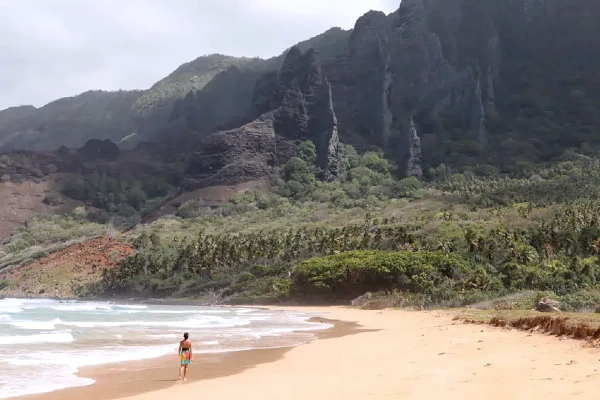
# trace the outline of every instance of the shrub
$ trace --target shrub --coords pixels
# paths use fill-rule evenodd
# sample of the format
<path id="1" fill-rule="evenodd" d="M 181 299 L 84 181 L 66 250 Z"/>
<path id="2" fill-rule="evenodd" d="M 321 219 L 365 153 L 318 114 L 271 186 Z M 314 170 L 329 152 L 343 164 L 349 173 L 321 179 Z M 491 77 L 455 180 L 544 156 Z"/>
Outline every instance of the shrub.
<path id="1" fill-rule="evenodd" d="M 361 164 L 373 171 L 382 174 L 386 174 L 389 172 L 390 166 L 387 160 L 377 153 L 373 152 L 366 152 L 361 158 Z"/>
<path id="2" fill-rule="evenodd" d="M 301 145 L 299 154 L 299 158 L 305 161 L 307 164 L 312 165 L 316 162 L 317 156 L 316 148 L 315 144 L 311 141 L 304 141 Z"/>
<path id="3" fill-rule="evenodd" d="M 57 206 L 63 204 L 64 202 L 63 198 L 57 193 L 55 192 L 51 192 L 47 194 L 43 200 L 44 204 L 46 204 L 52 206 Z"/>
<path id="4" fill-rule="evenodd" d="M 178 208 L 176 212 L 176 215 L 182 218 L 187 219 L 192 218 L 196 218 L 200 216 L 204 207 L 204 202 L 197 200 L 189 200 Z"/>
<path id="5" fill-rule="evenodd" d="M 431 252 L 427 251 L 415 252 L 351 251 L 325 257 L 318 257 L 307 260 L 299 264 L 292 274 L 293 285 L 296 290 L 306 294 L 312 292 L 332 295 L 338 297 L 351 297 L 369 290 L 396 289 L 418 293 L 433 293 L 447 281 L 464 277 L 468 275 L 469 269 L 465 261 L 457 255 L 450 255 L 440 252 Z"/>

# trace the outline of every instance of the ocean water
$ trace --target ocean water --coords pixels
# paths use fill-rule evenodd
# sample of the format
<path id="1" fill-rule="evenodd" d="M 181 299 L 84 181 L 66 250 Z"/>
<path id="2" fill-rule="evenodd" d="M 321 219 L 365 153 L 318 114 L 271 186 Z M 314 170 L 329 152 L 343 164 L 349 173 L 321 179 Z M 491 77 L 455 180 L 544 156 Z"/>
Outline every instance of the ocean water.
<path id="1" fill-rule="evenodd" d="M 136 360 L 156 358 L 176 352 L 184 331 L 189 332 L 196 354 L 237 351 L 262 348 L 294 346 L 315 339 L 316 335 L 312 331 L 332 327 L 327 324 L 309 322 L 310 314 L 242 308 L 222 308 L 175 306 L 132 305 L 101 302 L 74 302 L 45 300 L 0 299 L 0 399 L 29 394 L 47 392 L 69 387 L 90 385 L 95 382 L 89 378 L 76 376 L 80 367 Z M 36 381 L 36 385 L 31 385 L 32 376 Z"/>

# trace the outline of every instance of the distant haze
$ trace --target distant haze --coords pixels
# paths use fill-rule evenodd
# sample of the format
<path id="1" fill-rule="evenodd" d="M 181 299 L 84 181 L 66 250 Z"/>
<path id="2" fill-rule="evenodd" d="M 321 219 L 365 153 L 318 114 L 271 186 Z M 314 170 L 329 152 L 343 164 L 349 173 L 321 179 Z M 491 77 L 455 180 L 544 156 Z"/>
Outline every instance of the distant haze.
<path id="1" fill-rule="evenodd" d="M 146 89 L 184 63 L 206 54 L 218 53 L 230 55 L 267 58 L 279 54 L 291 45 L 319 34 L 334 26 L 350 29 L 361 15 L 372 9 L 391 13 L 399 7 L 400 0 L 128 0 L 53 0 L 0 0 L 0 109 L 18 105 L 32 104 L 39 107 L 58 98 L 72 96 L 91 89 L 113 90 Z"/>

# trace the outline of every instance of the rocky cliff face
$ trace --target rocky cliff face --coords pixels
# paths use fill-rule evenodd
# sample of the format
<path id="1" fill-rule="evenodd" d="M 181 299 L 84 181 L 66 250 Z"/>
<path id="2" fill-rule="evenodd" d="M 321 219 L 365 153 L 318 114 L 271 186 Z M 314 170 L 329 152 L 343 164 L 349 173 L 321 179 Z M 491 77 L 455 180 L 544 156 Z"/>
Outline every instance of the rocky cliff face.
<path id="1" fill-rule="evenodd" d="M 413 119 L 411 117 L 410 122 L 408 136 L 408 159 L 406 167 L 406 175 L 414 177 L 421 179 L 423 175 L 421 145 L 420 139 Z"/>
<path id="2" fill-rule="evenodd" d="M 253 160 L 250 164 L 266 166 L 261 175 L 287 157 L 300 140 L 313 140 L 318 148 L 320 166 L 327 180 L 335 179 L 338 140 L 364 148 L 379 146 L 407 172 L 416 176 L 441 163 L 462 166 L 485 164 L 512 165 L 519 161 L 536 161 L 555 157 L 566 148 L 587 144 L 600 145 L 600 139 L 594 133 L 600 125 L 600 101 L 594 94 L 600 90 L 600 49 L 596 39 L 600 34 L 600 26 L 594 22 L 600 15 L 600 3 L 589 0 L 402 0 L 397 11 L 389 15 L 374 10 L 360 17 L 352 31 L 333 29 L 289 49 L 284 55 L 268 60 L 239 60 L 224 56 L 209 56 L 185 65 L 147 92 L 108 95 L 92 94 L 56 103 L 43 112 L 27 109 L 0 113 L 0 148 L 41 148 L 51 143 L 80 147 L 91 137 L 118 141 L 127 135 L 153 129 L 169 141 L 186 133 L 184 141 L 199 159 L 192 170 L 201 175 L 218 173 L 213 169 L 242 163 L 243 156 Z M 271 155 L 249 155 L 244 135 L 246 131 L 262 144 L 255 151 L 269 149 Z M 76 140 L 72 136 L 81 130 L 87 133 Z"/>
<path id="3" fill-rule="evenodd" d="M 261 113 L 254 121 L 232 130 L 215 133 L 205 138 L 199 145 L 200 150 L 195 153 L 188 172 L 200 179 L 202 185 L 221 183 L 238 183 L 244 180 L 268 177 L 274 166 L 282 164 L 295 154 L 301 140 L 312 140 L 317 148 L 319 166 L 322 168 L 324 180 L 333 181 L 337 179 L 337 165 L 339 153 L 339 139 L 337 131 L 337 121 L 333 105 L 330 83 L 324 78 L 318 52 L 313 49 L 302 54 L 298 47 L 292 47 L 286 55 L 279 73 L 269 72 L 257 80 L 248 108 L 252 114 Z"/>
<path id="4" fill-rule="evenodd" d="M 250 70 L 232 67 L 219 74 L 212 80 L 204 86 L 203 90 L 191 91 L 182 99 L 176 101 L 169 121 L 169 131 L 176 132 L 192 131 L 204 135 L 220 130 L 239 126 L 251 120 L 251 102 L 255 83 L 260 74 Z"/>

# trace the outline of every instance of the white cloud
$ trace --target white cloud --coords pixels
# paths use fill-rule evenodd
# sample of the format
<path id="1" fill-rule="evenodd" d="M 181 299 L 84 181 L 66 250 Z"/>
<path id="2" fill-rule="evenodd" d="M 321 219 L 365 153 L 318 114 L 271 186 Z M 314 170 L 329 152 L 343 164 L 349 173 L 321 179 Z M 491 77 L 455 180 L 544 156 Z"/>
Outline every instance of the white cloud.
<path id="1" fill-rule="evenodd" d="M 336 25 L 348 30 L 360 16 L 372 8 L 392 13 L 398 6 L 400 0 L 90 0 L 0 0 L 0 109 L 13 105 L 24 104 L 42 105 L 57 98 L 74 95 L 90 89 L 144 89 L 168 74 L 181 64 L 204 54 L 219 53 L 240 56 L 259 56 L 265 58 L 280 54 L 287 47 L 321 33 Z"/>

